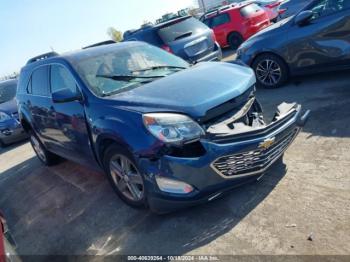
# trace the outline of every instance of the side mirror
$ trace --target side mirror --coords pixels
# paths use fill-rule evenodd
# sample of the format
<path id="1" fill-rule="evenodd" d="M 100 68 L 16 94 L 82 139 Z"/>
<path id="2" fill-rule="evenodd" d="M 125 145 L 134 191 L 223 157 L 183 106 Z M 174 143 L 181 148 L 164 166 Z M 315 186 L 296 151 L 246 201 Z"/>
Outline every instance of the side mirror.
<path id="1" fill-rule="evenodd" d="M 54 103 L 63 103 L 68 102 L 77 101 L 81 100 L 81 95 L 76 94 L 78 93 L 73 93 L 70 89 L 66 88 L 52 93 L 52 99 Z"/>
<path id="2" fill-rule="evenodd" d="M 304 11 L 303 11 L 298 14 L 295 18 L 295 23 L 300 26 L 302 26 L 308 23 L 310 20 L 314 15 L 314 13 L 312 11 L 308 10 Z"/>

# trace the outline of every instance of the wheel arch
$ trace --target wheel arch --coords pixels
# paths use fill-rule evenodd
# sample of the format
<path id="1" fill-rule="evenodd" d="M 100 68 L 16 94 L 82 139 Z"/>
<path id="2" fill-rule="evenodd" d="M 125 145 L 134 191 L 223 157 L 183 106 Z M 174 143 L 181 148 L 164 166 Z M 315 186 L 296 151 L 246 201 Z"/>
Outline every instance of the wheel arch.
<path id="1" fill-rule="evenodd" d="M 20 115 L 20 122 L 22 126 L 26 133 L 29 133 L 32 129 L 33 131 L 33 128 L 31 124 L 30 125 L 31 121 L 30 122 L 29 118 L 25 113 L 21 112 Z"/>
<path id="2" fill-rule="evenodd" d="M 112 145 L 117 145 L 126 149 L 130 152 L 132 153 L 132 151 L 131 146 L 121 139 L 112 134 L 100 134 L 96 139 L 96 143 L 95 141 L 96 147 L 96 155 L 101 166 L 103 167 L 103 160 L 104 154 L 107 148 Z"/>

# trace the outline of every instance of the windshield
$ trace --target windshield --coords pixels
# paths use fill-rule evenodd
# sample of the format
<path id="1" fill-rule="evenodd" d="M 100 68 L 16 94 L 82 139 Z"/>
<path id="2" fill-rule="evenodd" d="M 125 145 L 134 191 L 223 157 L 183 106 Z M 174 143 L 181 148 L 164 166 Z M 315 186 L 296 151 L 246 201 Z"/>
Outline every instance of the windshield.
<path id="1" fill-rule="evenodd" d="M 189 66 L 187 62 L 163 50 L 153 46 L 145 44 L 137 45 L 133 44 L 129 46 L 121 47 L 117 44 L 106 48 L 107 51 L 94 56 L 88 56 L 73 62 L 76 69 L 91 90 L 98 96 L 105 96 L 125 91 L 137 87 L 146 82 L 150 82 L 178 71 Z"/>
<path id="2" fill-rule="evenodd" d="M 6 84 L 0 84 L 0 104 L 3 103 L 10 101 L 14 99 L 16 95 L 17 84 L 14 82 Z"/>

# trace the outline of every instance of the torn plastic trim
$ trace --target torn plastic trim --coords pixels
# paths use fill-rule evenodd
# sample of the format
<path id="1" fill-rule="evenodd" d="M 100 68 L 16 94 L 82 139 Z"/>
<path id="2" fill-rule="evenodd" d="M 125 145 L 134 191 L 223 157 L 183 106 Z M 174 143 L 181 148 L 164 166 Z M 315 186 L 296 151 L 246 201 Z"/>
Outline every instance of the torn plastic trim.
<path id="1" fill-rule="evenodd" d="M 208 128 L 207 133 L 206 139 L 213 142 L 219 143 L 234 142 L 235 140 L 240 141 L 247 139 L 251 139 L 255 137 L 267 135 L 290 122 L 289 125 L 295 124 L 300 127 L 304 126 L 309 116 L 310 112 L 309 110 L 301 116 L 301 105 L 294 103 L 290 104 L 286 103 L 281 103 L 278 107 L 275 115 L 271 123 L 267 125 L 262 125 L 254 127 L 247 125 L 243 123 L 234 123 L 233 128 L 229 128 L 227 125 L 223 124 L 222 125 L 218 124 L 216 126 L 216 130 Z"/>
<path id="2" fill-rule="evenodd" d="M 254 97 L 250 99 L 249 99 L 247 103 L 240 109 L 230 117 L 227 119 L 223 121 L 213 125 L 210 125 L 207 130 L 207 132 L 210 132 L 210 130 L 214 130 L 214 131 L 218 128 L 219 128 L 224 125 L 229 126 L 233 123 L 247 115 L 248 113 L 251 109 L 255 101 L 255 97 Z"/>

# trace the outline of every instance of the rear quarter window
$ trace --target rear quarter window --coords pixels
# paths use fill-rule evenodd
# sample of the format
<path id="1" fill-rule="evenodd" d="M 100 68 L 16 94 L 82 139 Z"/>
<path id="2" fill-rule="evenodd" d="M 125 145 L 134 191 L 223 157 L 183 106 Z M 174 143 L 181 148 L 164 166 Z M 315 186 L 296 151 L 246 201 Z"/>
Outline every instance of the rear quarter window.
<path id="1" fill-rule="evenodd" d="M 243 8 L 240 9 L 240 12 L 243 17 L 248 17 L 253 15 L 258 12 L 264 10 L 261 7 L 256 4 L 253 3 L 243 7 Z"/>
<path id="2" fill-rule="evenodd" d="M 198 20 L 192 17 L 175 23 L 171 23 L 168 25 L 166 25 L 158 30 L 158 34 L 162 40 L 166 43 L 169 43 L 191 35 L 204 30 L 208 29 L 208 27 L 204 24 Z"/>

